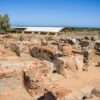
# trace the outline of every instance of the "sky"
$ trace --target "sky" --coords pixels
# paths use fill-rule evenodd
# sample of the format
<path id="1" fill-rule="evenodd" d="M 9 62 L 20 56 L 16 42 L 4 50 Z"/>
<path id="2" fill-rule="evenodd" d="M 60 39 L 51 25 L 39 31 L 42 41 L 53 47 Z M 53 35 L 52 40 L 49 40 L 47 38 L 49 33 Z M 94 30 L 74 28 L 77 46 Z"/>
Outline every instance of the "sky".
<path id="1" fill-rule="evenodd" d="M 37 26 L 67 26 L 84 27 L 100 27 L 100 0 L 0 0 L 0 14 L 8 14 L 10 18 L 12 26 L 13 25 L 20 25 Z"/>

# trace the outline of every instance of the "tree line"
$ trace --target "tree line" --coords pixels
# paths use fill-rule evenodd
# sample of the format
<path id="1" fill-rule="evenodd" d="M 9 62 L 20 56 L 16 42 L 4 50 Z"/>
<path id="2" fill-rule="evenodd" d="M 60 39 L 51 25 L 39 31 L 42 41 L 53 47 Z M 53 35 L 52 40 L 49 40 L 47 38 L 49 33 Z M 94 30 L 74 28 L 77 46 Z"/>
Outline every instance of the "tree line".
<path id="1" fill-rule="evenodd" d="M 82 27 L 66 27 L 62 30 L 60 30 L 64 32 L 68 32 L 81 31 L 100 31 L 100 28 L 94 28 Z"/>

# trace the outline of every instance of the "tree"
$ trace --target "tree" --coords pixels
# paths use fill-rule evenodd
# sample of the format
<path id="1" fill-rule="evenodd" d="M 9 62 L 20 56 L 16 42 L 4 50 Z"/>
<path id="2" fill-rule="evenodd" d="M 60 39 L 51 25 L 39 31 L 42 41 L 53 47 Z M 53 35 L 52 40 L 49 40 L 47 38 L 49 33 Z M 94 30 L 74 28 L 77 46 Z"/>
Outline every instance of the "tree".
<path id="1" fill-rule="evenodd" d="M 2 32 L 6 32 L 10 31 L 10 19 L 8 15 L 6 14 L 4 15 L 0 15 L 0 29 Z"/>

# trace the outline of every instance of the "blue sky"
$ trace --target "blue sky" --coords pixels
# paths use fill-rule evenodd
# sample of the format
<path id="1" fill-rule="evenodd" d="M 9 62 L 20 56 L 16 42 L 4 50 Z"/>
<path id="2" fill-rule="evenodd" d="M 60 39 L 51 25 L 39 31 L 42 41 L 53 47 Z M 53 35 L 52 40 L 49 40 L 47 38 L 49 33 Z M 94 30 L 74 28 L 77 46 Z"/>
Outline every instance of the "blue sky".
<path id="1" fill-rule="evenodd" d="M 22 25 L 39 26 L 68 26 L 89 27 L 100 27 L 100 0 L 0 0 L 0 14 L 6 14 L 6 13 L 10 16 L 11 20 L 11 23 L 14 25 Z"/>

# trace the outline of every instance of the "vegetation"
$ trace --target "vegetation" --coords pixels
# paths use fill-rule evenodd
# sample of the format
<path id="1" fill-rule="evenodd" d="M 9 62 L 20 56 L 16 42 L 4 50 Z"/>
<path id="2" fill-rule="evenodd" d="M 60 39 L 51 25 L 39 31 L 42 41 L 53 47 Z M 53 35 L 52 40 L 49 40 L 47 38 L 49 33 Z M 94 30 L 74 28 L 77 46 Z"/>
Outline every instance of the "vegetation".
<path id="1" fill-rule="evenodd" d="M 4 15 L 0 15 L 0 32 L 6 32 L 10 31 L 10 19 L 8 15 L 6 14 Z"/>
<path id="2" fill-rule="evenodd" d="M 62 30 L 60 31 L 65 32 L 71 31 L 69 32 L 76 31 L 100 31 L 100 28 L 93 28 L 81 27 L 67 27 Z"/>

